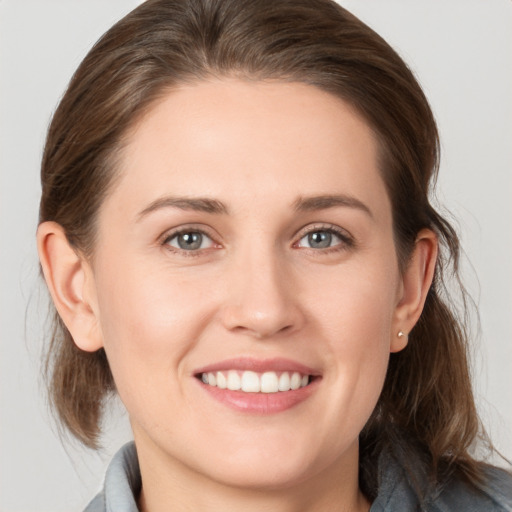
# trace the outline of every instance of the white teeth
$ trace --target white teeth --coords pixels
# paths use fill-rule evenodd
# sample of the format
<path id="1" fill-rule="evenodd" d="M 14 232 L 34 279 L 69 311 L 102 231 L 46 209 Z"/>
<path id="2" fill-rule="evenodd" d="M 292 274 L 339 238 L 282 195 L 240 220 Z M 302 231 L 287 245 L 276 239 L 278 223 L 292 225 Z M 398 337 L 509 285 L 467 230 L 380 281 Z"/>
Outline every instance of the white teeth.
<path id="1" fill-rule="evenodd" d="M 282 373 L 279 379 L 278 387 L 279 391 L 286 391 L 290 390 L 290 376 L 288 372 L 283 372 L 285 373 Z"/>
<path id="2" fill-rule="evenodd" d="M 265 372 L 261 377 L 261 392 L 266 393 L 275 393 L 279 391 L 278 384 L 278 378 L 275 372 Z"/>
<path id="3" fill-rule="evenodd" d="M 218 388 L 222 389 L 226 389 L 227 385 L 227 382 L 225 376 L 221 372 L 217 372 L 216 379 L 217 383 L 216 384 Z"/>
<path id="4" fill-rule="evenodd" d="M 292 390 L 295 390 L 300 388 L 301 382 L 301 376 L 298 372 L 294 372 L 291 377 L 290 386 Z"/>
<path id="5" fill-rule="evenodd" d="M 236 371 L 232 370 L 231 369 L 228 373 L 227 382 L 227 388 L 230 390 L 237 391 L 235 390 L 240 390 L 241 386 L 241 381 L 240 377 Z"/>
<path id="6" fill-rule="evenodd" d="M 241 383 L 241 387 L 242 391 L 247 392 L 260 392 L 260 380 L 258 374 L 254 372 L 250 371 L 246 371 L 242 373 Z"/>
<path id="7" fill-rule="evenodd" d="M 224 372 L 221 371 L 204 373 L 200 376 L 203 383 L 223 389 L 227 389 L 235 391 L 241 391 L 249 393 L 274 393 L 295 390 L 308 385 L 310 381 L 309 375 L 302 375 L 298 372 L 283 372 L 279 374 L 272 371 L 265 372 L 261 374 L 251 371 L 242 371 L 231 370 Z"/>

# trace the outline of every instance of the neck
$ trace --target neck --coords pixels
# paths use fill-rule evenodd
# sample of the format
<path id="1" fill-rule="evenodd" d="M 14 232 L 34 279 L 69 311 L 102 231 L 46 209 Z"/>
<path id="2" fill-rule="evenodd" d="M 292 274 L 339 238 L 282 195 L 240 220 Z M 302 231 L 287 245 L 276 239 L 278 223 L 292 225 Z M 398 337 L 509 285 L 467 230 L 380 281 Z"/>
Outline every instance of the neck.
<path id="1" fill-rule="evenodd" d="M 145 446 L 141 450 L 137 444 L 142 481 L 142 488 L 139 500 L 139 508 L 141 512 L 162 512 L 170 510 L 174 512 L 182 512 L 194 510 L 203 510 L 209 512 L 224 512 L 228 510 L 244 510 L 244 512 L 259 512 L 267 510 L 274 512 L 328 512 L 335 510 L 342 512 L 368 512 L 370 504 L 358 488 L 358 447 L 351 448 L 352 453 L 346 454 L 344 461 L 338 461 L 326 468 L 301 480 L 277 487 L 264 486 L 260 487 L 254 486 L 249 487 L 233 486 L 211 478 L 196 471 Z"/>

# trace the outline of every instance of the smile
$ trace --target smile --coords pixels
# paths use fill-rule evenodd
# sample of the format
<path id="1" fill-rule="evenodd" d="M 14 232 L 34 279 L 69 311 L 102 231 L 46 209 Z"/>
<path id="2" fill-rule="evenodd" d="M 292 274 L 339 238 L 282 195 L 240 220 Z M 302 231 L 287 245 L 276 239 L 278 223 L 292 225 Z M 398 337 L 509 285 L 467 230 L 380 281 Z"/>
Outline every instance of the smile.
<path id="1" fill-rule="evenodd" d="M 308 385 L 310 381 L 310 376 L 306 374 L 302 374 L 298 372 L 282 372 L 268 371 L 261 373 L 250 371 L 246 371 L 229 370 L 215 372 L 201 373 L 200 377 L 203 383 L 221 389 L 227 389 L 233 391 L 241 391 L 247 393 L 271 393 L 286 392 L 292 390 L 297 390 Z"/>
<path id="2" fill-rule="evenodd" d="M 295 407 L 312 396 L 319 387 L 322 380 L 321 372 L 316 369 L 289 359 L 277 358 L 260 360 L 248 357 L 241 357 L 216 363 L 194 370 L 193 375 L 206 395 L 216 402 L 242 413 L 250 413 L 260 415 L 280 413 Z"/>

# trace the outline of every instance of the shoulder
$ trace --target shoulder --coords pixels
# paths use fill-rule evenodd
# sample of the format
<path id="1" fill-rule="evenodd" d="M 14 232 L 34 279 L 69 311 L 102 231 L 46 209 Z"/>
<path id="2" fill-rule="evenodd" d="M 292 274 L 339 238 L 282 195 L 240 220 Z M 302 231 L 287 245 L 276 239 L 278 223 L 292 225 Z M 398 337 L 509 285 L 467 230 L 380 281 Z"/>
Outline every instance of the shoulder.
<path id="1" fill-rule="evenodd" d="M 481 483 L 477 485 L 471 484 L 461 477 L 453 476 L 445 482 L 436 486 L 430 485 L 427 476 L 426 467 L 419 455 L 414 461 L 409 457 L 404 457 L 402 453 L 394 451 L 382 454 L 379 461 L 379 479 L 377 496 L 369 512 L 394 512 L 398 511 L 439 512 L 512 512 L 512 475 L 505 470 L 487 465 L 483 466 L 484 477 Z"/>
<path id="2" fill-rule="evenodd" d="M 105 512 L 109 511 L 122 512 L 138 512 L 137 503 L 137 497 L 140 491 L 141 485 L 140 473 L 135 445 L 131 442 L 123 446 L 116 454 L 109 465 L 105 476 L 103 488 L 93 500 L 89 504 L 83 512 Z"/>
<path id="3" fill-rule="evenodd" d="M 478 512 L 512 512 L 512 475 L 508 472 L 502 469 L 490 466 L 485 466 L 484 471 L 485 478 L 482 483 L 478 485 L 471 485 L 461 479 L 456 478 L 452 478 L 445 486 L 441 487 L 440 491 L 433 501 L 433 505 L 438 507 L 433 509 L 441 512 L 455 510 L 464 510 Z"/>

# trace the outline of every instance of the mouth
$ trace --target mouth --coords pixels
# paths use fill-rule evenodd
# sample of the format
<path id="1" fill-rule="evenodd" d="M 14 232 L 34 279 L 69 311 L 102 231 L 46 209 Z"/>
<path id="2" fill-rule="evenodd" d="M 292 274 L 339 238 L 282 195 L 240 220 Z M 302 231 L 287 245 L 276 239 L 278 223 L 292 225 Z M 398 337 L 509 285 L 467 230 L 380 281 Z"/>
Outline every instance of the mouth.
<path id="1" fill-rule="evenodd" d="M 260 361 L 249 358 L 240 358 L 216 364 L 200 369 L 194 373 L 194 376 L 207 395 L 219 402 L 239 411 L 266 414 L 281 412 L 291 408 L 309 398 L 317 387 L 322 375 L 311 368 L 289 360 L 277 359 Z"/>
<path id="2" fill-rule="evenodd" d="M 312 375 L 285 371 L 281 372 L 271 371 L 260 373 L 251 370 L 241 371 L 232 369 L 227 371 L 205 372 L 196 375 L 204 384 L 221 389 L 226 389 L 232 391 L 240 391 L 244 393 L 276 393 L 294 391 L 307 386 L 314 378 Z"/>

